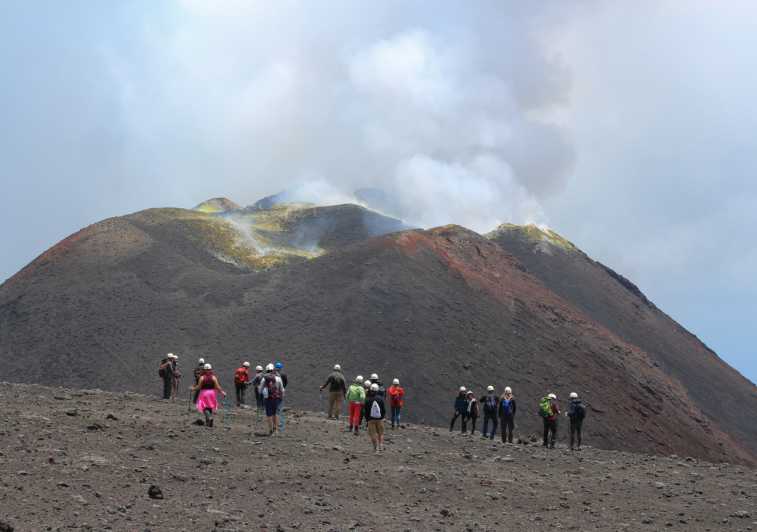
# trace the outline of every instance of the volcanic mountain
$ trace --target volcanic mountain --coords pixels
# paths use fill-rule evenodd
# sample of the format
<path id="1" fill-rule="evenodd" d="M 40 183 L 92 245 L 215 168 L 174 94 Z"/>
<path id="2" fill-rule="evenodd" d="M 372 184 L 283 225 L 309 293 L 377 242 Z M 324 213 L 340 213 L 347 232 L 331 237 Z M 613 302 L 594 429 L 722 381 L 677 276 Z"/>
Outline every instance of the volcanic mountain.
<path id="1" fill-rule="evenodd" d="M 525 435 L 540 430 L 535 401 L 549 390 L 563 398 L 574 389 L 590 404 L 586 437 L 597 446 L 750 463 L 757 461 L 757 427 L 750 423 L 757 412 L 757 389 L 651 303 L 628 280 L 593 261 L 557 234 L 530 227 L 505 226 L 485 237 L 457 225 L 417 231 L 400 222 L 355 205 L 323 206 L 261 202 L 246 209 L 220 197 L 190 209 L 153 209 L 100 222 L 75 234 L 50 249 L 0 287 L 0 379 L 113 390 L 158 391 L 157 362 L 166 351 L 178 353 L 186 375 L 199 355 L 211 361 L 227 386 L 232 371 L 243 359 L 258 363 L 282 359 L 290 378 L 289 405 L 319 409 L 318 388 L 334 363 L 339 361 L 350 376 L 377 372 L 387 381 L 396 376 L 408 390 L 407 419 L 432 424 L 446 423 L 457 386 L 466 385 L 481 393 L 487 384 L 513 387 L 519 400 L 518 432 Z"/>

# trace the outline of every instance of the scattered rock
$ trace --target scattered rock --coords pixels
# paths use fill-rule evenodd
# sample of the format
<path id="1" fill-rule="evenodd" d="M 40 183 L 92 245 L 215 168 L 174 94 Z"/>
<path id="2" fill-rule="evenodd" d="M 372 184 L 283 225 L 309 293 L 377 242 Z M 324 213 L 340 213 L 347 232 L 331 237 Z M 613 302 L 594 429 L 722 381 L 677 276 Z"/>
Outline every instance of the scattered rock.
<path id="1" fill-rule="evenodd" d="M 0 532 L 14 532 L 14 527 L 7 522 L 3 521 L 0 521 Z"/>
<path id="2" fill-rule="evenodd" d="M 164 496 L 162 492 L 161 488 L 156 485 L 151 485 L 148 489 L 148 496 L 153 499 L 164 499 Z"/>
<path id="3" fill-rule="evenodd" d="M 733 517 L 743 519 L 748 518 L 750 517 L 750 513 L 744 510 L 740 510 L 731 514 L 730 517 Z"/>

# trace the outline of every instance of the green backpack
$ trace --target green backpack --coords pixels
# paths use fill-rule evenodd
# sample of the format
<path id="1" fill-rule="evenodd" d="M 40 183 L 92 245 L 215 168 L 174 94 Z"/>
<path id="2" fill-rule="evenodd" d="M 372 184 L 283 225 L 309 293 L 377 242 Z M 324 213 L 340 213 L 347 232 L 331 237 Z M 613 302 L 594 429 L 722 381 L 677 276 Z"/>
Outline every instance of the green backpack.
<path id="1" fill-rule="evenodd" d="M 543 397 L 539 404 L 539 415 L 544 418 L 550 417 L 552 414 L 552 407 L 551 400 L 547 397 Z"/>

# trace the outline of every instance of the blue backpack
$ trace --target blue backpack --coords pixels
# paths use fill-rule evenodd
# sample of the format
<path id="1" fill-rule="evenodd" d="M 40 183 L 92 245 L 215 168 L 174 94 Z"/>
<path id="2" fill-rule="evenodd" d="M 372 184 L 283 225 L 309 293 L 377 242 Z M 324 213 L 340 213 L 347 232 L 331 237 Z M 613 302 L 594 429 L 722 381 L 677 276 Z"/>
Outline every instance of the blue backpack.
<path id="1" fill-rule="evenodd" d="M 505 416 L 511 416 L 512 414 L 512 400 L 506 399 L 502 399 L 500 409 L 501 407 L 502 414 Z"/>

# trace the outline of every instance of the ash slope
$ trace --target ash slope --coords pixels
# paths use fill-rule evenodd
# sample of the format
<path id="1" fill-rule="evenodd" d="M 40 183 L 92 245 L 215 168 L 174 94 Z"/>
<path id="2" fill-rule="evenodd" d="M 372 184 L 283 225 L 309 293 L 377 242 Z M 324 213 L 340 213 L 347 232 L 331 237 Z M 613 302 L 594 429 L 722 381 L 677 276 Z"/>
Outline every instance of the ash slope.
<path id="1" fill-rule="evenodd" d="M 684 457 L 657 457 L 587 448 L 578 454 L 559 449 L 549 452 L 533 445 L 504 445 L 421 426 L 388 433 L 385 453 L 373 455 L 365 433 L 356 438 L 342 431 L 342 426 L 313 413 L 288 411 L 286 433 L 270 440 L 255 433 L 263 428 L 250 411 L 237 411 L 210 430 L 190 424 L 199 417 L 182 403 L 167 403 L 145 396 L 3 384 L 0 397 L 6 407 L 0 413 L 0 520 L 20 530 L 208 530 L 231 532 L 246 530 L 503 530 L 625 530 L 658 531 L 748 530 L 757 524 L 754 508 L 757 470 L 726 464 L 717 465 Z M 150 485 L 160 486 L 164 499 L 150 499 L 147 494 Z"/>
<path id="2" fill-rule="evenodd" d="M 739 437 L 751 430 L 744 418 L 738 432 L 707 412 L 690 396 L 694 383 L 665 371 L 650 354 L 553 291 L 499 245 L 468 230 L 453 226 L 427 231 L 408 231 L 369 239 L 378 224 L 364 224 L 366 210 L 352 206 L 254 211 L 257 231 L 275 245 L 297 250 L 290 236 L 302 234 L 294 228 L 314 226 L 309 217 L 327 221 L 318 241 L 322 253 L 313 259 L 286 252 L 267 262 L 235 252 L 216 215 L 178 210 L 153 210 L 104 221 L 64 240 L 0 288 L 0 358 L 3 379 L 117 390 L 157 391 L 156 360 L 167 351 L 179 353 L 186 368 L 198 355 L 211 359 L 225 381 L 242 358 L 257 362 L 283 358 L 295 387 L 289 401 L 298 407 L 317 408 L 317 389 L 332 363 L 341 362 L 349 374 L 378 372 L 388 380 L 397 375 L 409 391 L 408 419 L 433 424 L 444 423 L 451 411 L 450 391 L 463 383 L 479 391 L 489 383 L 513 385 L 521 401 L 520 426 L 529 433 L 540 429 L 534 401 L 550 389 L 564 396 L 577 389 L 589 403 L 594 442 L 605 447 L 665 454 L 676 453 L 714 460 L 755 461 L 755 440 Z M 745 391 L 737 400 L 749 408 L 757 399 Z M 725 402 L 732 389 L 724 387 L 712 399 Z M 396 227 L 399 222 L 381 218 L 379 226 Z"/>
<path id="3" fill-rule="evenodd" d="M 742 442 L 757 442 L 757 424 L 744 423 L 744 419 L 757 419 L 757 387 L 721 359 L 695 336 L 681 326 L 660 310 L 630 281 L 606 266 L 592 259 L 569 242 L 553 232 L 532 226 L 503 225 L 487 236 L 511 254 L 547 287 L 623 340 L 638 347 L 648 354 L 654 365 L 676 380 L 684 384 L 691 399 L 708 418 L 718 420 L 718 425 Z"/>

